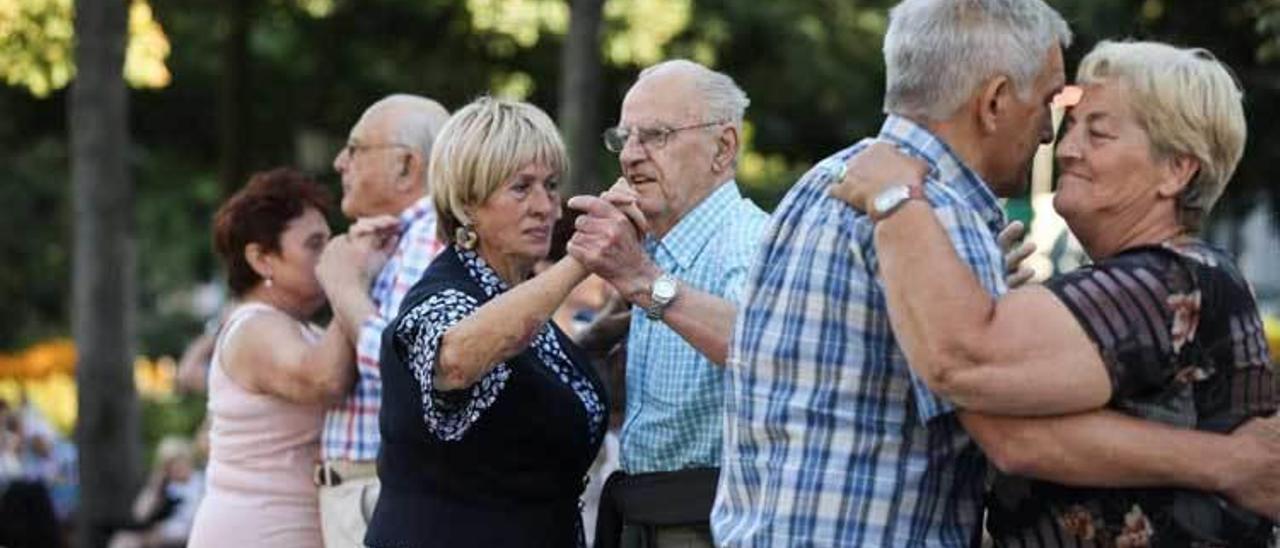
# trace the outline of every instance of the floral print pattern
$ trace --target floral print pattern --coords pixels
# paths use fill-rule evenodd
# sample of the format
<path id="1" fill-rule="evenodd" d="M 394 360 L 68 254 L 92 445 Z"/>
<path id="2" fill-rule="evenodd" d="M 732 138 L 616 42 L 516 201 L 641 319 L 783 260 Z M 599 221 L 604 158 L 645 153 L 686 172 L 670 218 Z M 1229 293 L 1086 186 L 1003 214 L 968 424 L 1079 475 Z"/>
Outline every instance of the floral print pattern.
<path id="1" fill-rule="evenodd" d="M 499 363 L 471 387 L 458 391 L 444 392 L 434 389 L 434 369 L 441 339 L 448 329 L 476 311 L 482 304 L 473 297 L 456 289 L 445 289 L 431 296 L 405 313 L 397 328 L 396 335 L 403 346 L 409 349 L 409 365 L 422 390 L 424 419 L 430 431 L 442 440 L 453 441 L 461 439 L 467 431 L 496 400 L 512 373 L 507 363 Z M 541 327 L 531 344 L 541 364 L 548 368 L 558 380 L 571 388 L 583 404 L 589 418 L 589 438 L 592 444 L 598 443 L 607 413 L 603 403 L 587 377 L 576 368 L 560 344 L 555 332 L 548 322 Z M 509 288 L 488 264 L 472 250 L 455 249 L 471 277 L 489 299 L 505 291 Z"/>
<path id="2" fill-rule="evenodd" d="M 1276 379 L 1252 291 L 1228 256 L 1206 244 L 1188 239 L 1161 245 L 1135 248 L 1048 281 L 1045 285 L 1070 311 L 1096 347 L 1114 385 L 1108 408 L 1146 420 L 1183 428 L 1228 432 L 1251 417 L 1270 415 L 1278 407 Z M 998 474 L 988 495 L 988 527 L 996 546 L 1073 546 L 1077 543 L 1107 547 L 1268 546 L 1274 522 L 1240 509 L 1212 493 L 1164 488 L 1107 489 L 1075 487 Z"/>
<path id="3" fill-rule="evenodd" d="M 1166 304 L 1173 313 L 1173 320 L 1171 328 L 1171 342 L 1173 352 L 1178 353 L 1189 342 L 1195 338 L 1197 327 L 1200 321 L 1201 299 L 1201 293 L 1198 289 L 1187 293 L 1180 293 L 1170 294 L 1166 299 Z"/>
<path id="4" fill-rule="evenodd" d="M 1097 535 L 1097 528 L 1093 514 L 1087 509 L 1080 505 L 1073 505 L 1065 511 L 1058 514 L 1058 524 L 1061 529 L 1081 540 L 1094 540 Z"/>

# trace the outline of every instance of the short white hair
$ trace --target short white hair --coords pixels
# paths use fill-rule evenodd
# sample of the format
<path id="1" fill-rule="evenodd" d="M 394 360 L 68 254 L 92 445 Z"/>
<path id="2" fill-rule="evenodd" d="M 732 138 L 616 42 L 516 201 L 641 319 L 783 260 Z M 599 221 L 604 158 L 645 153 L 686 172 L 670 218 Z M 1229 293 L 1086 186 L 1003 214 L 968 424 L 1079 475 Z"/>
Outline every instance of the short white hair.
<path id="1" fill-rule="evenodd" d="M 730 76 L 710 69 L 698 63 L 685 59 L 675 59 L 662 62 L 644 69 L 638 76 L 636 84 L 652 76 L 675 72 L 683 73 L 688 76 L 703 102 L 703 111 L 709 118 L 704 121 L 728 122 L 740 127 L 750 102 L 747 95 Z"/>
<path id="2" fill-rule="evenodd" d="M 1008 75 L 1021 98 L 1026 100 L 1043 66 L 1047 52 L 1054 46 L 1068 47 L 1072 39 L 1071 31 L 1062 16 L 1041 0 L 904 0 L 891 10 L 888 30 L 885 37 L 886 87 L 884 110 L 889 113 L 931 121 L 947 120 L 985 82 L 998 75 Z"/>
<path id="3" fill-rule="evenodd" d="M 418 154 L 424 162 L 429 161 L 434 144 L 442 128 L 449 118 L 449 112 L 436 101 L 420 96 L 408 94 L 394 94 L 381 99 L 366 110 L 365 117 L 386 109 L 393 115 L 388 129 L 392 142 L 408 147 Z"/>
<path id="4" fill-rule="evenodd" d="M 1242 91 L 1230 69 L 1207 50 L 1200 48 L 1181 48 L 1158 42 L 1119 42 L 1103 41 L 1081 60 L 1076 82 L 1082 85 L 1114 83 L 1127 92 L 1129 105 L 1147 134 L 1157 159 L 1185 155 L 1195 158 L 1200 164 L 1198 171 L 1179 197 L 1179 223 L 1189 230 L 1197 231 L 1229 182 L 1243 154 L 1247 133 Z"/>

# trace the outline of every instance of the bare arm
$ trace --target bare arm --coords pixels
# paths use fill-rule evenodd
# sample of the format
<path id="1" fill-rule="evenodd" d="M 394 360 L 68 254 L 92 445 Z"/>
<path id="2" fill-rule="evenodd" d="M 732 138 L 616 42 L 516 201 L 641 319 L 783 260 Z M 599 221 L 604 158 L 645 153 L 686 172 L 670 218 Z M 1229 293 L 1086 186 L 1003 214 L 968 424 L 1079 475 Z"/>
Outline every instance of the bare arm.
<path id="1" fill-rule="evenodd" d="M 1068 309 L 1050 291 L 1038 285 L 1017 289 L 996 300 L 981 286 L 968 265 L 962 262 L 931 208 L 922 202 L 911 203 L 877 225 L 875 240 L 895 335 L 913 368 L 931 388 L 966 409 L 1009 415 L 1040 415 L 1082 411 L 1102 407 L 1111 397 L 1111 381 L 1096 347 Z"/>
<path id="2" fill-rule="evenodd" d="M 663 273 L 642 250 L 638 233 L 631 228 L 632 223 L 623 212 L 603 198 L 580 196 L 570 201 L 570 206 L 587 213 L 578 218 L 576 225 L 578 230 L 569 244 L 569 252 L 591 270 L 614 286 L 622 296 L 634 305 L 644 308 L 649 307 L 652 284 Z M 681 282 L 676 299 L 664 310 L 663 321 L 692 346 L 715 364 L 725 364 L 737 308 L 732 302 Z"/>
<path id="3" fill-rule="evenodd" d="M 960 411 L 959 419 L 997 468 L 1004 472 L 1068 485 L 1100 487 L 1176 487 L 1221 493 L 1233 501 L 1264 516 L 1280 517 L 1280 418 L 1256 419 L 1228 435 L 1177 428 L 1112 412 L 1101 410 L 1074 415 L 1039 418 L 1003 417 Z"/>
<path id="4" fill-rule="evenodd" d="M 334 316 L 334 322 L 339 324 L 353 348 L 358 342 L 362 323 L 367 319 L 380 315 L 368 292 L 373 280 L 392 254 L 398 241 L 400 227 L 398 218 L 387 216 L 361 219 L 354 224 L 347 234 L 334 237 L 328 244 L 317 267 L 317 276 L 323 286 Z"/>
<path id="5" fill-rule="evenodd" d="M 957 245 L 936 215 L 952 215 L 952 223 L 975 223 L 957 208 L 933 209 L 922 200 L 911 200 L 876 226 L 875 243 L 894 333 L 912 368 L 931 389 L 969 410 L 1007 415 L 1044 415 L 1082 411 L 1102 407 L 1111 397 L 1111 380 L 1097 350 L 1069 310 L 1049 291 L 1035 286 L 1018 289 L 997 300 L 979 282 L 972 269 L 956 252 Z M 848 174 L 832 194 L 857 208 L 865 209 L 870 199 L 895 181 L 922 181 L 924 170 L 886 145 L 874 145 L 851 160 Z"/>
<path id="6" fill-rule="evenodd" d="M 737 311 L 736 306 L 729 301 L 680 282 L 676 299 L 665 309 L 661 320 L 693 347 L 715 364 L 723 366 L 727 360 L 728 348 Z M 614 278 L 615 287 L 635 306 L 645 309 L 651 304 L 651 292 L 653 283 L 663 272 L 645 258 L 645 267 L 631 275 Z"/>
<path id="7" fill-rule="evenodd" d="M 444 391 L 461 389 L 472 385 L 504 360 L 524 350 L 573 288 L 587 276 L 587 270 L 572 257 L 566 257 L 542 273 L 494 298 L 445 332 L 440 344 L 439 357 L 434 375 L 435 389 Z"/>
<path id="8" fill-rule="evenodd" d="M 354 380 L 353 348 L 335 321 L 331 323 L 318 342 L 313 344 L 304 339 L 297 322 L 282 313 L 273 312 L 248 319 L 227 344 L 227 355 L 222 364 L 233 379 L 248 389 L 277 396 L 298 403 L 334 403 L 344 396 Z"/>

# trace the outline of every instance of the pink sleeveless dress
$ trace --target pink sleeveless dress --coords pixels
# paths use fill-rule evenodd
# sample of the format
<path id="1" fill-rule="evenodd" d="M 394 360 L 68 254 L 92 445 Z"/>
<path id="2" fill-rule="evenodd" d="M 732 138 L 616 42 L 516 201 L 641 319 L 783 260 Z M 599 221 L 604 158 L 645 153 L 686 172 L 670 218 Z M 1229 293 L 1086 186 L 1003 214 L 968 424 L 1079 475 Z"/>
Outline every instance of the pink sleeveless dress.
<path id="1" fill-rule="evenodd" d="M 318 508 L 318 495 L 312 479 L 313 466 L 319 457 L 319 443 L 323 413 L 323 406 L 295 404 L 280 398 L 247 390 L 230 378 L 223 368 L 221 350 L 248 318 L 256 314 L 277 313 L 272 307 L 259 303 L 247 303 L 238 307 L 229 317 L 215 345 L 209 372 L 210 457 L 206 473 L 206 494 L 197 513 L 188 546 L 193 548 L 236 547 L 319 547 L 323 545 Z M 298 324 L 308 342 L 317 342 L 320 333 L 312 326 Z"/>

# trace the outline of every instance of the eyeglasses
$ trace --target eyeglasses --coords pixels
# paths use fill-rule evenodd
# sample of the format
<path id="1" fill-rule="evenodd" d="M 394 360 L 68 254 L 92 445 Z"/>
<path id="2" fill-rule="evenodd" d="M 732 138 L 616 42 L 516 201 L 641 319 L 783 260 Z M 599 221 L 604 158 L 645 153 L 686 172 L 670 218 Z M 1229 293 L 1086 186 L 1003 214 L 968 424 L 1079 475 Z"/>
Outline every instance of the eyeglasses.
<path id="1" fill-rule="evenodd" d="M 629 128 L 620 126 L 607 129 L 603 134 L 603 138 L 606 149 L 614 153 L 620 153 L 632 135 L 636 136 L 641 146 L 653 149 L 660 149 L 666 145 L 671 135 L 681 131 L 703 128 L 725 123 L 721 121 L 708 122 L 673 128 L 665 127 L 650 128 L 636 127 Z"/>
<path id="2" fill-rule="evenodd" d="M 360 152 L 373 150 L 397 148 L 412 148 L 407 145 L 396 143 L 374 144 L 362 144 L 354 142 L 348 142 L 341 151 L 346 154 L 351 160 Z"/>

